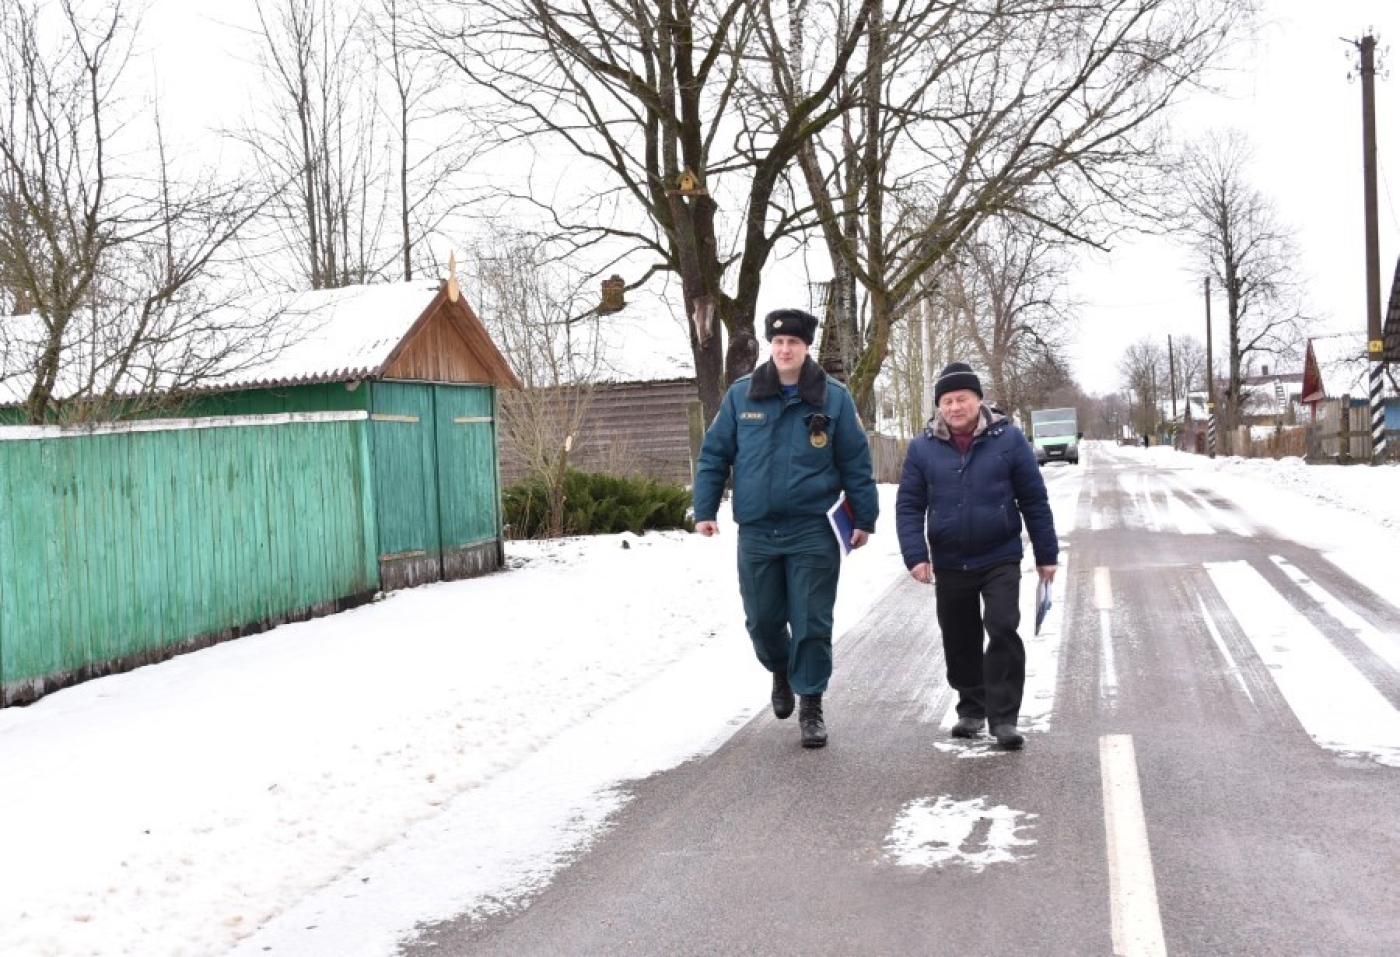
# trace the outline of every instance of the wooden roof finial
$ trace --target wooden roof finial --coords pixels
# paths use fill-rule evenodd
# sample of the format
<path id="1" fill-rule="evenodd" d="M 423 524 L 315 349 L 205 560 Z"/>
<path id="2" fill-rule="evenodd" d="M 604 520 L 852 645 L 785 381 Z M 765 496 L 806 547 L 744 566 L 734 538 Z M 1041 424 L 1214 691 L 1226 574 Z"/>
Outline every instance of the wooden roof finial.
<path id="1" fill-rule="evenodd" d="M 460 289 L 457 278 L 456 273 L 455 251 L 450 252 L 448 268 L 447 292 L 449 301 L 456 303 L 460 298 Z"/>

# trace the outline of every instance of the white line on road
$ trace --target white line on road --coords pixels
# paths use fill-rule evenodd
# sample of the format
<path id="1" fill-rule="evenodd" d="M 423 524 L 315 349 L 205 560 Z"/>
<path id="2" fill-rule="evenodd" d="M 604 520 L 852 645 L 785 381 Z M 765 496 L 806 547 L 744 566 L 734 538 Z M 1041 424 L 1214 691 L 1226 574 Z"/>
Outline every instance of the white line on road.
<path id="1" fill-rule="evenodd" d="M 1227 671 L 1236 679 L 1251 704 L 1255 702 L 1241 671 L 1233 656 L 1230 652 L 1212 616 L 1207 608 L 1203 599 L 1198 595 L 1198 600 L 1202 613 L 1202 618 L 1218 650 L 1227 663 Z"/>
<path id="2" fill-rule="evenodd" d="M 1112 933 L 1115 957 L 1165 957 L 1166 951 L 1140 791 L 1133 740 L 1129 735 L 1108 735 L 1101 738 L 1100 752 L 1111 901 Z"/>
<path id="3" fill-rule="evenodd" d="M 1094 597 L 1095 607 L 1099 611 L 1100 627 L 1100 689 L 1103 696 L 1110 702 L 1116 698 L 1117 684 L 1116 667 L 1112 637 L 1112 618 L 1113 600 L 1110 569 L 1099 565 L 1094 572 Z"/>
<path id="4" fill-rule="evenodd" d="M 1111 609 L 1113 605 L 1110 569 L 1103 566 L 1097 566 L 1094 571 L 1094 603 L 1096 608 L 1100 610 Z"/>
<path id="5" fill-rule="evenodd" d="M 1400 672 L 1400 645 L 1389 639 L 1389 635 L 1381 633 L 1343 602 L 1339 600 L 1282 556 L 1271 554 L 1271 560 L 1301 589 L 1324 610 L 1355 634 L 1378 656 Z"/>
<path id="6" fill-rule="evenodd" d="M 1362 670 L 1302 613 L 1281 597 L 1278 591 L 1246 561 L 1206 562 L 1208 574 L 1237 621 L 1249 623 L 1243 632 L 1299 722 L 1320 746 L 1344 755 L 1369 755 L 1383 765 L 1400 768 L 1400 713 Z"/>

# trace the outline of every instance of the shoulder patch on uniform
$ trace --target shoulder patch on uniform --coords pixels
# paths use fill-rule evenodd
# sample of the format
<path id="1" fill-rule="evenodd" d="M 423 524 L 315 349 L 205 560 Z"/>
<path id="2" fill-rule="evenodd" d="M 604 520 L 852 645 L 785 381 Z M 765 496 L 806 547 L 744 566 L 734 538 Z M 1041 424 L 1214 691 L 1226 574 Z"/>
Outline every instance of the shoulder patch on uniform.
<path id="1" fill-rule="evenodd" d="M 740 413 L 739 418 L 742 421 L 764 421 L 766 418 L 766 413 L 761 411 L 745 411 Z"/>

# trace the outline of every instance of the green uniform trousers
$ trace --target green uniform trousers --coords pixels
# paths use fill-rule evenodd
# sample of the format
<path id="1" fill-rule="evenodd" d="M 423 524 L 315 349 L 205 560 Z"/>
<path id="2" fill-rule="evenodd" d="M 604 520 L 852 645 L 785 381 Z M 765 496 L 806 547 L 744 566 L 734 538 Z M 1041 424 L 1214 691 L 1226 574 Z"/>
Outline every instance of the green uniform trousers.
<path id="1" fill-rule="evenodd" d="M 833 663 L 832 636 L 834 607 L 840 570 L 841 551 L 826 520 L 818 524 L 808 522 L 800 526 L 776 529 L 740 527 L 737 553 L 740 590 L 749 633 L 757 658 L 771 672 L 787 671 L 792 689 L 799 694 L 820 694 L 826 690 Z"/>

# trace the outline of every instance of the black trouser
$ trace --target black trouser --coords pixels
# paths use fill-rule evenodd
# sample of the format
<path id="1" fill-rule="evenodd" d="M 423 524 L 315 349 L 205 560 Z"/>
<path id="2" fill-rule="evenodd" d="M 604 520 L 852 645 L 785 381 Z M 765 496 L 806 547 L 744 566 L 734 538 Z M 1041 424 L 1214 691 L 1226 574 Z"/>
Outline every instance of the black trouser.
<path id="1" fill-rule="evenodd" d="M 974 571 L 936 570 L 935 577 L 937 618 L 941 629 L 949 683 L 958 693 L 957 713 L 962 717 L 987 718 L 991 726 L 1017 722 L 1025 681 L 1025 648 L 1018 633 L 1020 569 L 1019 562 L 1009 562 Z"/>

